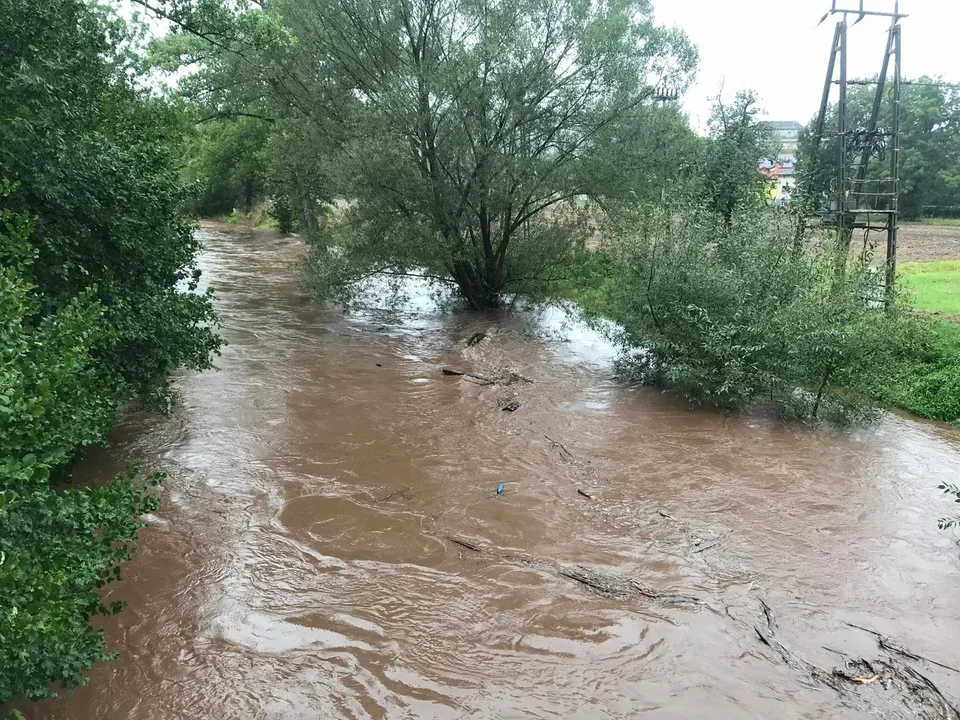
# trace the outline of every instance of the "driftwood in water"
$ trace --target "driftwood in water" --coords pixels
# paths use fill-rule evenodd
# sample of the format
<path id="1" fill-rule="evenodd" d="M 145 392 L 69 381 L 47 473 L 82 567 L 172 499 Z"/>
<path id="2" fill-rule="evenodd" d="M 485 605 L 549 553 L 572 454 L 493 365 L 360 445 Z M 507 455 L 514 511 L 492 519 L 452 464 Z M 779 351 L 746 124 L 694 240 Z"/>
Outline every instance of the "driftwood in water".
<path id="1" fill-rule="evenodd" d="M 467 341 L 467 345 L 471 347 L 476 345 L 486 338 L 486 334 L 482 332 L 477 332 L 472 335 Z"/>
<path id="2" fill-rule="evenodd" d="M 561 456 L 565 455 L 568 459 L 573 460 L 573 456 L 562 443 L 553 439 L 548 436 L 544 435 L 543 437 L 548 440 L 551 444 L 551 448 L 559 449 Z"/>
<path id="3" fill-rule="evenodd" d="M 449 376 L 459 376 L 468 381 L 483 385 L 493 385 L 497 381 L 493 378 L 479 374 L 447 367 L 443 367 L 442 372 L 443 374 Z"/>
<path id="4" fill-rule="evenodd" d="M 610 573 L 600 572 L 581 565 L 558 566 L 556 571 L 560 576 L 580 583 L 603 595 L 622 597 L 638 596 L 657 601 L 669 605 L 704 605 L 704 601 L 692 596 L 664 592 L 647 587 L 632 579 Z"/>
<path id="5" fill-rule="evenodd" d="M 951 666 L 943 663 L 911 652 L 899 644 L 876 631 L 856 624 L 847 622 L 847 626 L 864 631 L 873 635 L 877 638 L 879 647 L 886 651 L 912 660 L 926 662 L 944 669 L 949 670 L 955 673 L 960 673 L 960 669 Z"/>
<path id="6" fill-rule="evenodd" d="M 527 378 L 519 373 L 505 369 L 500 369 L 496 375 L 492 376 L 481 374 L 449 367 L 443 367 L 442 374 L 450 376 L 460 376 L 469 381 L 484 385 L 491 385 L 496 384 L 505 386 L 520 382 L 532 384 L 533 380 Z"/>
<path id="7" fill-rule="evenodd" d="M 852 657 L 840 651 L 830 648 L 824 648 L 844 659 L 843 666 L 828 672 L 804 659 L 789 649 L 776 638 L 775 629 L 776 624 L 771 608 L 761 598 L 760 603 L 764 618 L 764 626 L 752 625 L 753 629 L 762 643 L 774 651 L 786 665 L 801 671 L 818 681 L 842 694 L 855 687 L 864 692 L 869 688 L 876 688 L 876 692 L 884 692 L 903 703 L 906 713 L 900 717 L 925 718 L 943 720 L 960 720 L 960 710 L 947 699 L 932 681 L 914 668 L 904 664 L 893 658 L 868 659 Z M 949 666 L 906 652 L 898 645 L 891 643 L 897 653 L 912 658 L 918 658 L 951 670 Z M 847 623 L 852 626 L 882 637 L 874 631 Z"/>
<path id="8" fill-rule="evenodd" d="M 845 658 L 844 666 L 833 670 L 834 677 L 855 687 L 869 686 L 879 693 L 885 693 L 893 699 L 903 703 L 907 712 L 901 717 L 914 717 L 941 720 L 960 720 L 960 711 L 940 690 L 930 679 L 912 667 L 891 658 L 870 660 L 845 656 L 841 651 L 831 650 Z"/>
<path id="9" fill-rule="evenodd" d="M 634 597 L 657 601 L 666 605 L 705 605 L 703 601 L 695 597 L 659 591 L 643 585 L 635 580 L 619 575 L 600 571 L 580 565 L 563 565 L 550 561 L 500 553 L 495 551 L 486 551 L 474 542 L 447 535 L 448 540 L 459 546 L 477 553 L 482 553 L 492 558 L 497 557 L 504 560 L 519 562 L 534 569 L 549 572 L 563 578 L 574 581 L 602 595 L 625 598 Z"/>
<path id="10" fill-rule="evenodd" d="M 495 384 L 495 380 L 484 376 L 466 373 L 462 376 L 464 380 L 475 384 L 482 385 L 491 385 Z"/>
<path id="11" fill-rule="evenodd" d="M 447 536 L 447 540 L 448 539 L 455 544 L 472 551 L 478 553 L 482 552 L 482 549 L 477 545 L 468 541 L 451 536 Z"/>

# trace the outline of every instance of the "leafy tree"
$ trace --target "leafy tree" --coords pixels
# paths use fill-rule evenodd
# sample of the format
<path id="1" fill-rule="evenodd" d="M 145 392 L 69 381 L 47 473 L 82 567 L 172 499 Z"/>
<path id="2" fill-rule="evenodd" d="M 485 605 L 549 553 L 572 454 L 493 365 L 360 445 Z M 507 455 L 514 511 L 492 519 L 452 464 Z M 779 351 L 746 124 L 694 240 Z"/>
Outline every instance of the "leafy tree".
<path id="1" fill-rule="evenodd" d="M 7 30 L 0 45 L 0 175 L 20 183 L 10 209 L 37 217 L 31 241 L 38 252 L 32 278 L 42 292 L 40 314 L 55 312 L 93 285 L 111 331 L 94 350 L 104 379 L 120 376 L 139 396 L 165 402 L 167 371 L 182 366 L 204 369 L 220 343 L 212 329 L 215 318 L 209 296 L 182 291 L 196 286 L 196 275 L 191 268 L 199 246 L 190 223 L 178 211 L 186 197 L 178 167 L 187 126 L 179 109 L 154 97 L 136 83 L 143 72 L 135 55 L 128 51 L 126 26 L 99 8 L 77 0 L 11 0 L 0 5 L 0 22 Z"/>
<path id="2" fill-rule="evenodd" d="M 960 91 L 927 77 L 903 83 L 901 106 L 901 214 L 908 219 L 917 219 L 929 214 L 955 215 L 960 212 Z M 848 90 L 847 125 L 850 131 L 848 163 L 855 173 L 864 146 L 868 147 L 870 157 L 865 192 L 889 191 L 889 184 L 880 182 L 890 177 L 890 160 L 882 136 L 869 136 L 866 132 L 874 100 L 875 86 L 851 86 Z M 812 140 L 815 118 L 801 133 L 798 147 L 800 164 L 804 172 L 805 190 L 825 207 L 831 192 L 831 183 L 837 175 L 838 140 L 830 138 L 824 139 L 816 166 L 812 161 Z M 882 105 L 877 127 L 879 133 L 888 133 L 892 128 L 892 106 L 888 97 Z M 828 110 L 826 127 L 836 127 L 836 105 Z"/>
<path id="3" fill-rule="evenodd" d="M 702 178 L 705 198 L 708 207 L 722 216 L 725 222 L 729 225 L 738 206 L 745 202 L 751 203 L 764 193 L 767 181 L 758 169 L 761 160 L 775 155 L 774 139 L 769 125 L 757 119 L 760 112 L 755 94 L 750 91 L 737 92 L 732 105 L 727 105 L 718 97 L 709 119 L 709 137 L 706 144 Z"/>
<path id="4" fill-rule="evenodd" d="M 601 203 L 635 192 L 661 157 L 651 157 L 654 85 L 668 80 L 682 86 L 695 64 L 695 52 L 681 33 L 655 26 L 649 0 L 588 4 L 561 1 L 494 3 L 465 0 L 337 0 L 333 2 L 276 0 L 263 12 L 255 10 L 225 19 L 220 5 L 166 2 L 163 11 L 181 27 L 218 50 L 228 45 L 233 65 L 218 57 L 216 77 L 224 77 L 226 66 L 245 73 L 258 68 L 256 87 L 269 89 L 272 107 L 312 121 L 328 138 L 337 158 L 331 175 L 352 207 L 314 235 L 313 264 L 323 290 L 336 292 L 375 272 L 402 274 L 417 271 L 455 286 L 472 309 L 499 306 L 503 294 L 540 289 L 580 239 L 591 212 L 581 201 Z"/>
<path id="5" fill-rule="evenodd" d="M 190 165 L 191 174 L 201 182 L 203 190 L 196 207 L 201 215 L 209 217 L 239 209 L 248 214 L 253 211 L 255 203 L 265 195 L 266 177 L 265 149 L 269 138 L 268 128 L 264 122 L 253 118 L 241 117 L 234 119 L 215 120 L 198 125 Z"/>
<path id="6" fill-rule="evenodd" d="M 55 685 L 75 686 L 94 661 L 108 658 L 102 633 L 90 625 L 92 615 L 116 613 L 123 604 L 103 605 L 100 588 L 120 576 L 120 564 L 131 556 L 141 516 L 157 506 L 146 482 L 137 481 L 135 470 L 95 487 L 57 488 L 84 447 L 104 441 L 122 406 L 137 398 L 168 401 L 167 373 L 179 367 L 205 368 L 219 345 L 210 294 L 195 293 L 200 272 L 191 269 L 199 246 L 178 209 L 185 197 L 177 162 L 186 128 L 181 111 L 140 87 L 144 71 L 131 48 L 137 37 L 102 8 L 79 0 L 11 0 L 0 4 L 0 177 L 0 200 L 0 620 L 0 700 L 49 697 Z"/>
<path id="7" fill-rule="evenodd" d="M 84 672 L 93 661 L 106 658 L 103 633 L 90 627 L 90 615 L 118 612 L 121 602 L 106 608 L 97 589 L 120 576 L 119 563 L 131 557 L 141 515 L 155 508 L 156 500 L 146 493 L 146 484 L 136 482 L 134 470 L 102 486 L 58 491 L 51 487 L 51 474 L 71 460 L 77 448 L 103 441 L 125 396 L 120 380 L 105 386 L 92 351 L 110 331 L 103 323 L 104 310 L 91 289 L 51 314 L 38 318 L 42 298 L 30 278 L 36 254 L 28 239 L 34 220 L 0 208 L 0 252 L 5 262 L 0 274 L 0 703 L 18 697 L 37 699 L 52 695 L 51 681 L 70 687 L 82 682 Z M 0 184 L 0 198 L 10 194 L 10 183 Z"/>
<path id="8" fill-rule="evenodd" d="M 314 123 L 299 117 L 292 117 L 279 122 L 274 127 L 265 151 L 268 186 L 271 192 L 273 207 L 272 211 L 282 230 L 287 231 L 296 228 L 308 233 L 318 230 L 321 207 L 333 202 L 334 179 L 331 164 L 331 154 L 327 137 Z M 286 227 L 280 216 L 284 211 L 287 215 Z"/>

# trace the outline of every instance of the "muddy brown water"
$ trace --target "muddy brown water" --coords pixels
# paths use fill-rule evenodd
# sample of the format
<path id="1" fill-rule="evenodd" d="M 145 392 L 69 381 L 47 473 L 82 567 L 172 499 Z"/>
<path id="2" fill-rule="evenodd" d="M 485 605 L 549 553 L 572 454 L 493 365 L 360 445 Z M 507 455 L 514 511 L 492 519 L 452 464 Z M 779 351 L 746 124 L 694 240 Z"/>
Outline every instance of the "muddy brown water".
<path id="1" fill-rule="evenodd" d="M 103 477 L 130 461 L 169 472 L 161 508 L 142 534 L 139 553 L 109 597 L 129 600 L 129 608 L 105 626 L 119 660 L 95 666 L 89 686 L 28 708 L 32 718 L 779 718 L 948 717 L 949 710 L 921 701 L 884 674 L 832 687 L 809 668 L 833 672 L 849 658 L 897 659 L 851 623 L 876 630 L 918 656 L 960 668 L 960 547 L 934 521 L 954 508 L 935 488 L 939 481 L 960 481 L 960 431 L 892 416 L 876 427 L 852 432 L 815 431 L 758 414 L 731 416 L 693 409 L 658 391 L 621 385 L 611 378 L 611 349 L 593 333 L 548 313 L 538 319 L 373 310 L 349 316 L 319 307 L 299 288 L 294 265 L 303 252 L 297 240 L 263 233 L 205 226 L 202 267 L 217 291 L 228 345 L 215 371 L 178 379 L 184 402 L 172 416 L 129 415 L 119 425 L 111 447 L 85 459 L 79 479 Z M 927 661 L 899 658 L 937 686 L 950 703 L 960 704 L 960 675 Z M 506 367 L 535 382 L 484 386 L 440 374 L 445 365 L 493 374 Z M 585 574 L 611 580 L 610 593 L 598 592 L 577 579 Z M 789 650 L 787 656 L 761 641 L 757 629 Z M 464 341 L 479 330 L 488 337 L 471 348 Z M 499 409 L 512 398 L 521 403 L 514 413 Z"/>

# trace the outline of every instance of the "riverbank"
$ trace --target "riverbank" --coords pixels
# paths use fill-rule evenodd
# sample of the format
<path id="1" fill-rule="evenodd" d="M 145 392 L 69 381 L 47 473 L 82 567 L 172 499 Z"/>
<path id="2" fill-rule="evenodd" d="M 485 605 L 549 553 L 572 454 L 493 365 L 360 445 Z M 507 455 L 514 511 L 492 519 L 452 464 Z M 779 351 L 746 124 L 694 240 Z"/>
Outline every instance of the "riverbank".
<path id="1" fill-rule="evenodd" d="M 279 226 L 275 218 L 270 217 L 267 206 L 258 206 L 250 213 L 241 212 L 235 209 L 232 213 L 211 217 L 200 218 L 201 222 L 216 223 L 237 227 L 270 231 L 279 231 Z"/>
<path id="2" fill-rule="evenodd" d="M 904 265 L 902 282 L 918 309 L 938 315 L 932 322 L 936 345 L 901 360 L 901 371 L 893 381 L 874 385 L 870 394 L 881 404 L 906 410 L 921 418 L 944 421 L 960 426 L 960 327 L 951 311 L 956 298 L 952 277 L 954 273 L 960 283 L 960 263 L 949 261 L 936 263 L 916 263 Z M 607 294 L 607 284 L 613 270 L 611 257 L 605 250 L 596 250 L 581 254 L 567 279 L 556 284 L 555 291 L 560 299 L 575 301 L 590 316 L 604 317 L 611 315 Z"/>

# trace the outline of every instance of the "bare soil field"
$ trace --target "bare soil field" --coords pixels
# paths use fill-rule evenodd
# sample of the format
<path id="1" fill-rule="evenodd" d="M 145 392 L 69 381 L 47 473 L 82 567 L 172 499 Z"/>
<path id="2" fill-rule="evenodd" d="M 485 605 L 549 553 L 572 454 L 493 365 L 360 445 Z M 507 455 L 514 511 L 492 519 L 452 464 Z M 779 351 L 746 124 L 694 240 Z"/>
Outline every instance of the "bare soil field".
<path id="1" fill-rule="evenodd" d="M 946 260 L 960 260 L 960 226 L 927 225 L 908 223 L 902 223 L 898 235 L 898 255 L 897 259 L 899 263 L 914 262 L 924 262 Z"/>

